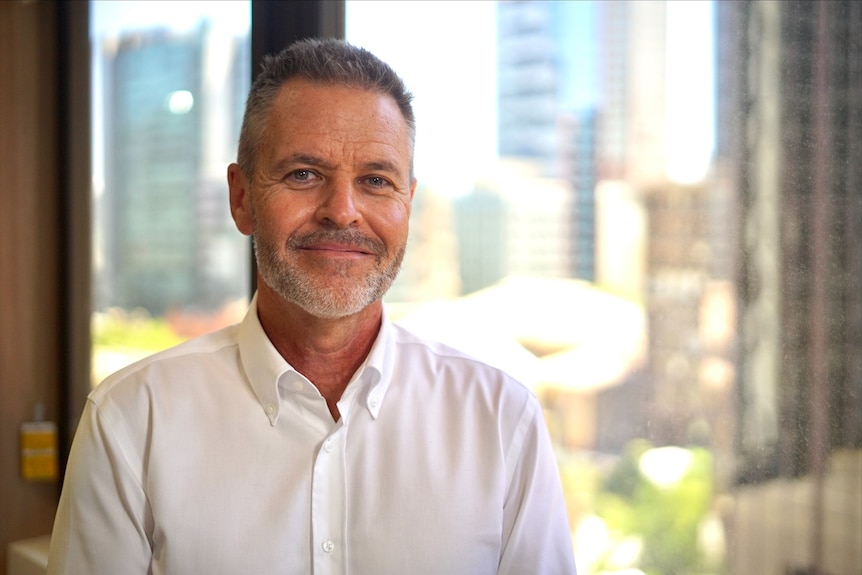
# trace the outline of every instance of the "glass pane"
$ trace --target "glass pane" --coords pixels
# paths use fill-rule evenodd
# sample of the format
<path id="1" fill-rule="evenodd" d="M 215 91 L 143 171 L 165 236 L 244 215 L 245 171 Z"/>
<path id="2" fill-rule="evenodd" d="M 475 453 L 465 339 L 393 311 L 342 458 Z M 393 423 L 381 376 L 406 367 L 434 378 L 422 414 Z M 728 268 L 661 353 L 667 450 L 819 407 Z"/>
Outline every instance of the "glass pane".
<path id="1" fill-rule="evenodd" d="M 250 294 L 249 243 L 232 224 L 227 196 L 226 167 L 234 158 L 250 74 L 250 3 L 246 1 L 201 2 L 99 1 L 91 3 L 94 207 L 95 214 L 94 237 L 93 383 L 132 361 L 183 340 L 241 319 Z"/>
<path id="2" fill-rule="evenodd" d="M 540 397 L 558 456 L 580 573 L 670 574 L 675 573 L 856 573 L 862 568 L 862 246 L 860 179 L 860 7 L 859 3 L 550 1 L 376 2 L 348 1 L 346 38 L 390 62 L 414 93 L 417 122 L 416 173 L 419 182 L 403 270 L 386 299 L 390 315 L 416 332 L 451 343 L 516 375 Z"/>

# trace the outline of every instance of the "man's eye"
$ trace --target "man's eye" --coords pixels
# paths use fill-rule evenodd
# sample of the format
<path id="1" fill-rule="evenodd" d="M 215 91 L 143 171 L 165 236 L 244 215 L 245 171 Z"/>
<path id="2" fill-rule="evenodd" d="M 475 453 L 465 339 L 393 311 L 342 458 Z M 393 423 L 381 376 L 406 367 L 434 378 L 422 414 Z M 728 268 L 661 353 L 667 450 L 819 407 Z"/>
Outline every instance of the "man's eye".
<path id="1" fill-rule="evenodd" d="M 391 186 L 391 183 L 385 178 L 378 176 L 370 176 L 364 179 L 365 183 L 373 188 L 379 189 Z"/>
<path id="2" fill-rule="evenodd" d="M 297 170 L 292 172 L 287 175 L 287 179 L 293 180 L 295 181 L 306 182 L 314 179 L 315 175 L 312 171 L 303 169 L 301 170 Z"/>

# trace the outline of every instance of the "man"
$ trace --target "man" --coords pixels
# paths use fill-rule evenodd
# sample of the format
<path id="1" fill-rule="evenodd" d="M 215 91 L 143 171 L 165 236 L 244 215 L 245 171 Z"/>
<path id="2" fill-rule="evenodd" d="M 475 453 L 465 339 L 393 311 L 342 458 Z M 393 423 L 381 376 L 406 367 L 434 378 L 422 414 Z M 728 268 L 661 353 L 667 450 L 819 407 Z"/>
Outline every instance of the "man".
<path id="1" fill-rule="evenodd" d="M 574 574 L 571 542 L 557 473 L 538 402 L 529 391 L 503 373 L 444 346 L 419 339 L 388 321 L 381 300 L 396 275 L 405 250 L 411 202 L 417 184 L 412 173 L 414 126 L 411 97 L 392 69 L 369 53 L 339 41 L 303 41 L 269 60 L 250 91 L 237 159 L 228 169 L 231 211 L 239 231 L 253 236 L 258 267 L 258 290 L 243 323 L 178 346 L 118 372 L 91 394 L 75 439 L 54 530 L 49 565 L 51 574 L 324 574 L 391 575 Z"/>

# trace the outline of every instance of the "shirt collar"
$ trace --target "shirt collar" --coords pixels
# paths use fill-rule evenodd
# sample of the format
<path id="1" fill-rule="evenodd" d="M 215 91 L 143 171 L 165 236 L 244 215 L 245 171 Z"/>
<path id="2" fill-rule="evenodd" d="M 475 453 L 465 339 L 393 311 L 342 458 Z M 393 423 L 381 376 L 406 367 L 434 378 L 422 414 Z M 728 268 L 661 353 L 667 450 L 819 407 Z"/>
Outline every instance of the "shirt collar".
<path id="1" fill-rule="evenodd" d="M 387 311 L 384 304 L 382 315 L 381 326 L 377 337 L 370 351 L 363 369 L 365 373 L 369 373 L 370 385 L 368 385 L 368 391 L 364 398 L 366 407 L 375 420 L 378 416 L 391 382 L 395 363 L 395 340 L 393 326 L 389 319 Z"/>
<path id="2" fill-rule="evenodd" d="M 257 294 L 255 294 L 244 319 L 239 327 L 238 342 L 240 357 L 243 369 L 258 400 L 271 425 L 276 425 L 280 411 L 279 380 L 284 374 L 296 371 L 280 354 L 269 339 L 261 326 L 257 311 Z M 380 331 L 359 373 L 354 377 L 349 386 L 359 385 L 368 390 L 365 394 L 360 388 L 358 401 L 364 401 L 366 408 L 375 420 L 378 416 L 390 383 L 395 361 L 394 352 L 395 345 L 393 328 L 384 305 Z"/>

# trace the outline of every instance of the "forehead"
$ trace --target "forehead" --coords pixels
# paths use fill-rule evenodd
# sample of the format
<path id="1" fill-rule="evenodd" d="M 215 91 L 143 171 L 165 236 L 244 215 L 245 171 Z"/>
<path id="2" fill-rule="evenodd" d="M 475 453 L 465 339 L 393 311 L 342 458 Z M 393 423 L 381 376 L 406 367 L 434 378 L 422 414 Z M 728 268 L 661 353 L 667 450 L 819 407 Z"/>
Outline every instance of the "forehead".
<path id="1" fill-rule="evenodd" d="M 371 144 L 376 143 L 402 148 L 405 153 L 410 153 L 410 142 L 408 126 L 395 100 L 389 95 L 382 92 L 338 85 L 328 85 L 304 79 L 295 78 L 283 83 L 270 108 L 267 120 L 268 140 L 272 143 L 318 138 L 335 143 Z"/>

